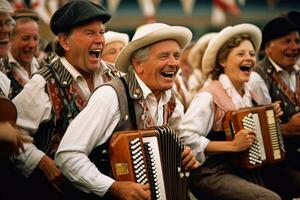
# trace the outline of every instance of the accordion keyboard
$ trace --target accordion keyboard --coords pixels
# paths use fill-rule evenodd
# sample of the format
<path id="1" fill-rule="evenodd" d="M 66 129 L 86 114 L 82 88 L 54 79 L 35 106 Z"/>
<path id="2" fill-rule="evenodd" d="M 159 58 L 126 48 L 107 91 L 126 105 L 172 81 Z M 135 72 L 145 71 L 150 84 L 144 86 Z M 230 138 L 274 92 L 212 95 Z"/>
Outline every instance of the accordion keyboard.
<path id="1" fill-rule="evenodd" d="M 259 137 L 257 136 L 253 144 L 250 148 L 248 152 L 249 160 L 249 164 L 254 165 L 263 163 L 262 162 L 261 145 L 262 143 L 261 138 L 263 137 Z M 257 131 L 256 130 L 257 125 L 255 125 L 255 121 L 252 113 L 249 113 L 247 116 L 246 115 L 242 121 L 242 122 L 244 129 L 246 129 L 254 131 L 256 134 L 257 135 L 262 133 Z"/>

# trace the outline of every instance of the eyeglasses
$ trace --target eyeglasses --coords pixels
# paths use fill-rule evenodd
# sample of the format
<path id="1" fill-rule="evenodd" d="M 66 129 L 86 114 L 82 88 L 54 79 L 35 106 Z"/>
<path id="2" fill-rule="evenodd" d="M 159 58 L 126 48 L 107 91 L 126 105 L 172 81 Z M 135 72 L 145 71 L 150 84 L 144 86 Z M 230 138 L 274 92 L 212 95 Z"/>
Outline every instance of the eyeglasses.
<path id="1" fill-rule="evenodd" d="M 0 20 L 0 27 L 5 26 L 3 25 L 8 26 L 12 26 L 16 24 L 15 20 L 11 18 L 4 20 Z"/>

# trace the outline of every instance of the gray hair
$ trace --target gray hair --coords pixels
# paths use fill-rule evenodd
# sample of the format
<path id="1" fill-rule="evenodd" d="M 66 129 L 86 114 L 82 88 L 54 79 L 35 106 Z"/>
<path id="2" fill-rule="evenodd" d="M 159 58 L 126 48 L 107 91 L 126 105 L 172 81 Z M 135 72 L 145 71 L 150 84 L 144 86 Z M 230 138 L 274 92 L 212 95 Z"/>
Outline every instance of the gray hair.
<path id="1" fill-rule="evenodd" d="M 151 46 L 149 45 L 147 46 L 146 46 L 137 50 L 134 53 L 133 51 L 132 57 L 133 57 L 139 61 L 143 61 L 148 59 L 150 48 Z"/>

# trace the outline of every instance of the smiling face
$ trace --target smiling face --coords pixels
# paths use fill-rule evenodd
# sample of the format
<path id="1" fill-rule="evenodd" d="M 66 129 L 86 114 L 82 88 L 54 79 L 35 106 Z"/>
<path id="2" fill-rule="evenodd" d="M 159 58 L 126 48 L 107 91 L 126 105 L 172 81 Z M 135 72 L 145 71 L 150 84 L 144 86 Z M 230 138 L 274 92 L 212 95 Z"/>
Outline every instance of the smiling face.
<path id="1" fill-rule="evenodd" d="M 158 100 L 162 93 L 167 90 L 172 88 L 173 86 L 176 74 L 179 68 L 179 59 L 181 50 L 177 42 L 173 40 L 164 40 L 159 42 L 155 43 L 148 47 L 148 56 L 146 59 L 140 60 L 133 56 L 132 61 L 133 66 L 136 72 L 139 77 L 151 90 Z"/>
<path id="2" fill-rule="evenodd" d="M 1 23 L 0 26 L 0 57 L 4 57 L 7 56 L 9 49 L 9 44 L 10 46 L 9 40 L 10 42 L 11 33 L 13 26 L 11 23 L 7 23 L 11 21 L 12 21 L 10 14 L 6 13 L 0 13 L 0 19 Z"/>
<path id="3" fill-rule="evenodd" d="M 59 41 L 61 45 L 64 49 L 66 58 L 70 63 L 74 67 L 82 74 L 91 74 L 96 71 L 99 67 L 100 62 L 101 58 L 101 54 L 104 46 L 104 34 L 105 30 L 104 26 L 101 21 L 95 20 L 87 24 L 73 28 L 70 34 L 68 35 L 63 34 L 59 34 Z"/>
<path id="4" fill-rule="evenodd" d="M 267 44 L 265 49 L 266 55 L 270 57 L 273 61 L 279 65 L 279 66 L 288 71 L 295 65 L 300 54 L 300 41 L 299 34 L 296 30 L 282 37 L 275 39 L 271 41 Z"/>
<path id="5" fill-rule="evenodd" d="M 39 38 L 38 25 L 36 21 L 29 19 L 19 19 L 21 20 L 17 20 L 17 22 L 11 42 L 11 52 L 13 56 L 22 66 L 26 67 L 30 66 L 33 58 L 35 54 L 39 40 Z"/>
<path id="6" fill-rule="evenodd" d="M 106 44 L 104 49 L 103 52 L 102 58 L 103 60 L 111 63 L 115 63 L 115 61 L 120 52 L 124 46 L 125 45 L 121 42 L 112 42 L 107 44 Z"/>
<path id="7" fill-rule="evenodd" d="M 248 40 L 244 40 L 240 42 L 239 46 L 232 48 L 229 53 L 227 57 L 219 63 L 224 68 L 224 73 L 228 76 L 235 87 L 243 87 L 244 83 L 249 81 L 251 70 L 251 68 L 255 66 L 256 60 L 256 56 L 254 48 L 252 43 Z"/>

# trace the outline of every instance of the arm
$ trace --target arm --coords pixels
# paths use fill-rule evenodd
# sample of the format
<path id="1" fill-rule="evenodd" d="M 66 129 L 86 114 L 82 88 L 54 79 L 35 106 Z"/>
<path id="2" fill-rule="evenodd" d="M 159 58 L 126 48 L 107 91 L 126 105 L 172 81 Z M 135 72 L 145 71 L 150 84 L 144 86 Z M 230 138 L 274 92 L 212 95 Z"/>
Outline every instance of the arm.
<path id="1" fill-rule="evenodd" d="M 0 159 L 5 158 L 6 158 L 12 155 L 13 153 L 17 155 L 21 153 L 21 151 L 25 151 L 24 150 L 23 142 L 24 143 L 32 142 L 32 139 L 28 137 L 24 137 L 20 130 L 12 125 L 11 123 L 7 122 L 0 122 Z"/>
<path id="2" fill-rule="evenodd" d="M 204 152 L 209 141 L 206 137 L 211 128 L 213 124 L 213 109 L 211 105 L 212 101 L 212 97 L 208 92 L 203 92 L 196 95 L 191 103 L 182 120 L 179 127 L 180 131 L 180 137 L 185 145 L 189 146 L 192 150 L 196 158 L 199 162 L 203 163 L 205 159 Z"/>
<path id="3" fill-rule="evenodd" d="M 48 96 L 45 92 L 45 82 L 44 78 L 39 75 L 35 75 L 25 86 L 21 93 L 13 99 L 13 102 L 16 106 L 18 114 L 17 125 L 24 130 L 24 132 L 30 136 L 33 136 L 42 121 L 46 121 L 50 119 L 51 115 L 52 107 Z M 25 176 L 29 176 L 37 166 L 41 160 L 45 153 L 39 150 L 33 143 L 24 144 L 24 151 L 19 156 L 15 155 L 13 160 L 15 164 L 21 171 Z"/>
<path id="4" fill-rule="evenodd" d="M 257 102 L 257 104 L 262 105 L 270 104 L 271 102 L 271 98 L 269 94 L 269 91 L 266 85 L 264 80 L 262 78 L 257 72 L 253 71 L 252 70 L 250 77 L 250 79 L 247 84 L 251 89 L 251 93 L 252 92 L 257 95 L 256 96 L 257 99 L 255 99 Z"/>
<path id="5" fill-rule="evenodd" d="M 300 114 L 299 112 L 295 114 L 294 114 L 287 123 L 283 124 L 281 124 L 282 126 L 283 131 L 283 135 L 288 136 L 299 136 L 300 134 Z"/>

